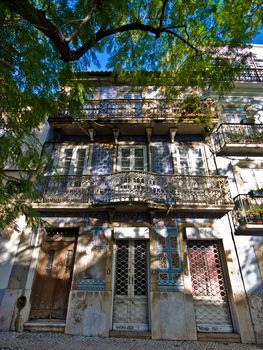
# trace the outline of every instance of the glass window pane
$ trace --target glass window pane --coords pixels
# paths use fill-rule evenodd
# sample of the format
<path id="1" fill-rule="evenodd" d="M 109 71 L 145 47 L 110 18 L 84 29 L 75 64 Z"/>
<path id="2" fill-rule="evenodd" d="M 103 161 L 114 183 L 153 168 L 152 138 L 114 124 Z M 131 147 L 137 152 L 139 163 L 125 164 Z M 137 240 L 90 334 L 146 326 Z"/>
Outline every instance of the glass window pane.
<path id="1" fill-rule="evenodd" d="M 141 171 L 139 170 L 144 170 L 144 163 L 143 159 L 135 159 L 135 170 Z"/>
<path id="2" fill-rule="evenodd" d="M 72 156 L 73 150 L 71 149 L 65 149 L 64 154 L 64 161 L 62 167 L 62 175 L 68 175 L 70 171 L 70 167 L 72 160 Z"/>
<path id="3" fill-rule="evenodd" d="M 192 152 L 192 166 L 193 174 L 201 175 L 205 174 L 205 167 L 202 155 L 202 153 L 201 149 L 193 149 Z"/>
<path id="4" fill-rule="evenodd" d="M 121 153 L 121 157 L 130 157 L 131 150 L 128 148 L 122 148 Z"/>
<path id="5" fill-rule="evenodd" d="M 170 255 L 171 268 L 180 268 L 180 264 L 179 255 L 177 252 L 171 252 Z"/>
<path id="6" fill-rule="evenodd" d="M 162 253 L 158 255 L 159 268 L 163 269 L 167 269 L 168 267 L 168 262 L 167 255 L 166 253 Z"/>
<path id="7" fill-rule="evenodd" d="M 173 235 L 171 235 L 170 237 L 169 235 L 170 247 L 173 249 L 177 249 L 177 236 Z"/>
<path id="8" fill-rule="evenodd" d="M 122 172 L 124 170 L 130 170 L 130 161 L 128 160 L 122 160 L 121 163 L 121 168 Z"/>
<path id="9" fill-rule="evenodd" d="M 143 157 L 143 149 L 141 148 L 135 148 L 135 157 Z"/>
<path id="10" fill-rule="evenodd" d="M 85 160 L 86 150 L 84 149 L 79 149 L 77 152 L 77 162 L 75 171 L 75 175 L 80 176 L 83 174 Z"/>

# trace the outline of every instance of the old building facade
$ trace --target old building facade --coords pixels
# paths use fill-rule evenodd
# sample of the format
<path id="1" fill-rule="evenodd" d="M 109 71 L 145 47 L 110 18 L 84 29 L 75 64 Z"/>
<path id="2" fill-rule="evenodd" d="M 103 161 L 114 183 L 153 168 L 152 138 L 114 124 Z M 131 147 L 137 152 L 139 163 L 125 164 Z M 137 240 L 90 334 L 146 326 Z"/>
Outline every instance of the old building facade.
<path id="1" fill-rule="evenodd" d="M 46 171 L 43 182 L 35 189 L 43 195 L 34 205 L 46 223 L 45 228 L 33 232 L 20 223 L 8 239 L 3 237 L 1 269 L 0 320 L 2 330 L 55 330 L 73 334 L 104 337 L 130 332 L 156 339 L 186 340 L 215 339 L 238 341 L 246 343 L 263 343 L 262 325 L 263 315 L 262 297 L 263 211 L 263 119 L 262 94 L 263 76 L 259 61 L 236 84 L 234 93 L 220 100 L 214 95 L 202 102 L 202 109 L 197 112 L 187 110 L 180 100 L 166 101 L 155 87 L 131 87 L 114 80 L 110 73 L 97 72 L 82 76 L 93 83 L 93 93 L 87 97 L 85 118 L 66 116 L 53 116 L 49 118 L 49 132 L 43 147 L 52 157 L 52 165 Z"/>

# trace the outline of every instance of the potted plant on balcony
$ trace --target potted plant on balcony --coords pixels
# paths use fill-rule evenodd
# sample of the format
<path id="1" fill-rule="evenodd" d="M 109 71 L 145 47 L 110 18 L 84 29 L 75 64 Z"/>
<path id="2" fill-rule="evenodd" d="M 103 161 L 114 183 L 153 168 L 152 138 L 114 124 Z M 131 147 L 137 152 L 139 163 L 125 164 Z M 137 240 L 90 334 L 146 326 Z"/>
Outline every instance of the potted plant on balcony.
<path id="1" fill-rule="evenodd" d="M 258 206 L 255 206 L 246 211 L 246 215 L 249 222 L 263 222 L 263 208 Z"/>
<path id="2" fill-rule="evenodd" d="M 191 115 L 195 116 L 194 122 L 198 123 L 202 125 L 206 131 L 210 131 L 212 128 L 212 124 L 213 114 L 211 108 L 209 108 L 208 101 L 203 101 L 198 95 L 194 94 L 189 94 L 182 102 L 180 108 L 181 106 L 183 116 L 187 116 Z"/>
<path id="3" fill-rule="evenodd" d="M 235 142 L 233 143 L 239 142 L 244 140 L 244 137 L 242 133 L 240 132 L 227 132 L 227 137 L 230 142 Z"/>

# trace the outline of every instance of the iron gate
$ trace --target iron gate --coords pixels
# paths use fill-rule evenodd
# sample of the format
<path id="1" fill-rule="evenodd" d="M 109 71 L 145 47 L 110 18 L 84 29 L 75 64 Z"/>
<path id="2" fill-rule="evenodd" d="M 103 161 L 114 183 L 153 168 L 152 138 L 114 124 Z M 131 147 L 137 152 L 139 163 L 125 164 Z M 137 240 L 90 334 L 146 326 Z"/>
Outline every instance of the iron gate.
<path id="1" fill-rule="evenodd" d="M 113 330 L 119 330 L 144 331 L 148 330 L 148 290 L 147 253 L 147 242 L 144 240 L 118 240 L 116 244 L 116 258 L 115 281 L 115 290 L 113 312 Z"/>
<path id="2" fill-rule="evenodd" d="M 222 265 L 220 257 L 220 251 L 218 242 L 212 241 L 188 241 L 188 252 L 192 285 L 192 293 L 194 301 L 197 329 L 200 332 L 233 332 L 228 297 L 224 278 Z"/>

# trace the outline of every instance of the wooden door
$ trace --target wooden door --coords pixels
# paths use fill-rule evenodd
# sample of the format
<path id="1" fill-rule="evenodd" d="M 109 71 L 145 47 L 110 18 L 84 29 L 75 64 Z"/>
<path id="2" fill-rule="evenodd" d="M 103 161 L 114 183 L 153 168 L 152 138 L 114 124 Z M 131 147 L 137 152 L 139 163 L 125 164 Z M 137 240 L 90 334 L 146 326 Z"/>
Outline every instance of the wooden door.
<path id="1" fill-rule="evenodd" d="M 73 266 L 75 246 L 75 237 L 68 237 L 66 241 L 61 240 L 57 241 L 46 241 L 42 244 L 32 291 L 31 309 L 30 318 L 33 319 L 65 319 L 67 310 L 68 298 L 70 290 Z"/>

